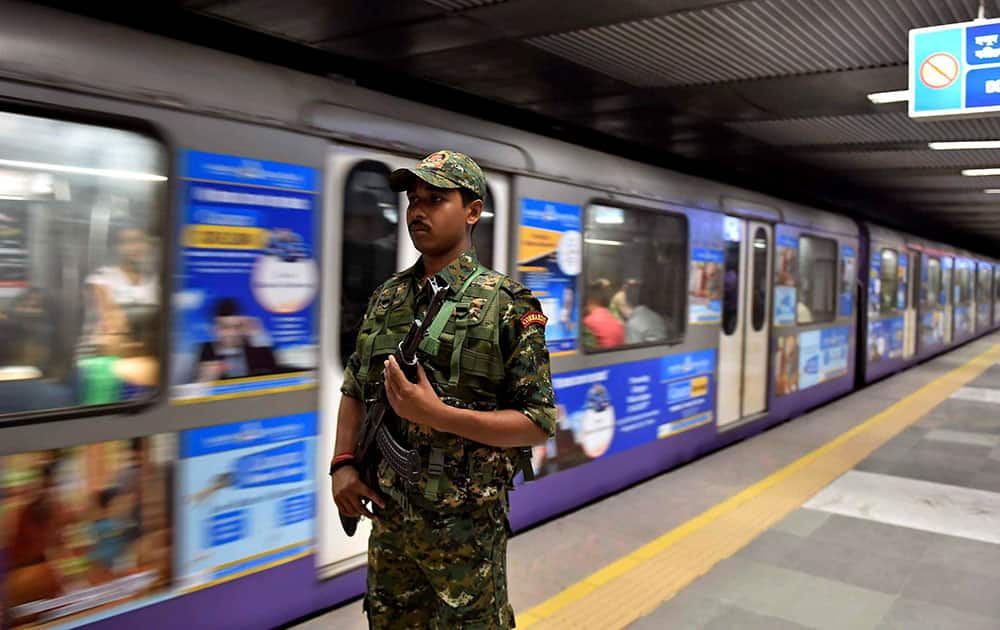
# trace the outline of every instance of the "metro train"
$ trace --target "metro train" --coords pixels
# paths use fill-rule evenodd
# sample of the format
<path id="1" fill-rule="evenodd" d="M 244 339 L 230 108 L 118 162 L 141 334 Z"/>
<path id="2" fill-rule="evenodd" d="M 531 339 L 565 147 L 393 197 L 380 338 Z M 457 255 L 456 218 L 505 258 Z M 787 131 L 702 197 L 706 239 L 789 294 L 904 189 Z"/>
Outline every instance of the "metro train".
<path id="1" fill-rule="evenodd" d="M 343 371 L 367 297 L 387 275 L 417 260 L 404 223 L 405 198 L 389 189 L 388 173 L 442 147 L 468 153 L 485 167 L 491 192 L 475 240 L 481 260 L 531 286 L 544 306 L 559 416 L 558 435 L 532 452 L 537 479 L 512 492 L 511 525 L 520 530 L 789 420 L 804 411 L 996 329 L 1000 323 L 1000 261 L 812 208 L 314 76 L 27 4 L 9 3 L 0 22 L 0 537 L 0 585 L 7 628 L 39 624 L 138 627 L 251 628 L 281 625 L 362 593 L 366 536 L 346 537 L 339 527 L 327 480 Z M 617 336 L 586 335 L 592 312 L 611 311 L 622 326 Z"/>

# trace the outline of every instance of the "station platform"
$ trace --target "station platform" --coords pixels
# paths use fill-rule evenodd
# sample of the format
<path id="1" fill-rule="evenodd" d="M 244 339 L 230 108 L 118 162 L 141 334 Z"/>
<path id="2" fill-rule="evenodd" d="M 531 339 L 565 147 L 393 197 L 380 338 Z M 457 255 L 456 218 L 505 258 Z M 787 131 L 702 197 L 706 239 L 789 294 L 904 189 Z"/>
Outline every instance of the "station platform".
<path id="1" fill-rule="evenodd" d="M 861 629 L 1000 628 L 1000 443 L 1000 336 L 983 338 L 704 458 L 517 535 L 509 545 L 509 586 L 519 628 L 747 629 L 842 628 Z M 293 627 L 303 630 L 367 628 L 359 600 Z"/>

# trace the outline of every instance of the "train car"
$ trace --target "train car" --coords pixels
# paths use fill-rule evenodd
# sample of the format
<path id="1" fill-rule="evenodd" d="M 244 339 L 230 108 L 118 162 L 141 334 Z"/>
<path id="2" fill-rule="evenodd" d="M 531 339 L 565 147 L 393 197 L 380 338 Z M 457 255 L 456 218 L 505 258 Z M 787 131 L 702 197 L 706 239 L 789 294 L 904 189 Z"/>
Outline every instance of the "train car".
<path id="1" fill-rule="evenodd" d="M 482 260 L 533 288 L 550 320 L 547 332 L 560 420 L 556 437 L 532 452 L 538 480 L 513 492 L 511 522 L 520 529 L 746 437 L 851 390 L 867 341 L 858 331 L 866 305 L 856 286 L 870 256 L 858 224 L 836 215 L 333 81 L 25 4 L 10 3 L 0 26 L 0 130 L 0 443 L 0 581 L 7 627 L 99 621 L 106 627 L 167 627 L 184 618 L 191 627 L 272 627 L 361 593 L 367 531 L 348 539 L 340 530 L 327 479 L 343 373 L 368 296 L 385 277 L 417 260 L 404 222 L 405 199 L 388 187 L 388 173 L 444 146 L 470 154 L 486 167 L 490 195 L 474 241 Z M 956 269 L 955 334 L 942 348 L 976 335 L 973 287 L 978 273 L 998 273 L 986 259 L 940 247 L 941 271 Z M 904 295 L 912 294 L 916 264 L 905 236 L 883 231 L 873 247 L 895 250 L 896 279 L 903 255 Z M 898 282 L 886 318 L 899 317 L 901 330 L 917 330 L 913 300 L 898 302 Z"/>
<path id="2" fill-rule="evenodd" d="M 865 223 L 862 228 L 865 253 L 862 258 L 863 302 L 861 330 L 864 339 L 859 343 L 865 348 L 864 361 L 859 363 L 859 383 L 869 383 L 973 339 L 995 329 L 994 311 L 995 291 L 993 279 L 997 269 L 992 261 L 961 249 Z"/>

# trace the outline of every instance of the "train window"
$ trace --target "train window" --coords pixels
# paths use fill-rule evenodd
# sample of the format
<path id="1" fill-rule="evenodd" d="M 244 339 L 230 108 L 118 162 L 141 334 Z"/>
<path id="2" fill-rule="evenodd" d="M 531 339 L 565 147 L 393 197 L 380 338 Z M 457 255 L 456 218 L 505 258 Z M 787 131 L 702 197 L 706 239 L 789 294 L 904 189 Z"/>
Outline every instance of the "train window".
<path id="1" fill-rule="evenodd" d="M 342 257 L 341 311 L 340 334 L 340 358 L 344 366 L 354 350 L 357 336 L 371 293 L 397 269 L 398 226 L 400 218 L 399 197 L 389 186 L 389 168 L 381 162 L 361 161 L 351 169 L 345 188 Z"/>
<path id="2" fill-rule="evenodd" d="M 161 308 L 162 247 L 159 226 L 166 209 L 168 151 L 156 139 L 134 131 L 0 111 L 0 367 L 0 415 L 149 400 L 158 390 L 162 331 Z"/>
<path id="3" fill-rule="evenodd" d="M 752 326 L 754 331 L 762 331 L 766 318 L 767 292 L 767 263 L 769 259 L 769 247 L 767 231 L 758 227 L 755 233 L 753 243 L 753 269 L 754 273 L 753 282 L 754 289 L 752 307 Z"/>
<path id="4" fill-rule="evenodd" d="M 1000 301 L 1000 266 L 994 267 L 993 283 L 995 300 Z"/>
<path id="5" fill-rule="evenodd" d="M 819 322 L 832 321 L 836 315 L 837 261 L 837 245 L 835 240 L 803 235 L 799 240 L 800 263 L 798 281 L 797 323 L 804 324 Z"/>
<path id="6" fill-rule="evenodd" d="M 956 304 L 967 304 L 971 302 L 972 298 L 972 272 L 968 264 L 958 263 L 956 277 L 956 291 L 957 295 Z"/>
<path id="7" fill-rule="evenodd" d="M 584 351 L 592 352 L 622 347 L 679 341 L 683 337 L 686 320 L 686 302 L 687 280 L 684 274 L 663 271 L 687 269 L 687 230 L 685 217 L 656 212 L 592 204 L 587 210 L 584 237 L 585 290 L 581 338 Z"/>
<path id="8" fill-rule="evenodd" d="M 992 275 L 990 265 L 981 263 L 978 266 L 978 270 L 976 288 L 976 298 L 977 304 L 984 304 L 989 302 L 992 293 L 991 280 Z"/>
<path id="9" fill-rule="evenodd" d="M 881 253 L 880 289 L 879 304 L 880 304 L 879 311 L 884 314 L 889 314 L 895 312 L 897 305 L 899 278 L 898 253 L 894 250 L 888 249 L 883 249 Z"/>
<path id="10" fill-rule="evenodd" d="M 733 221 L 738 228 L 734 230 L 725 230 L 725 244 L 723 264 L 722 328 L 725 335 L 731 335 L 735 332 L 739 318 L 739 292 L 742 275 L 740 262 L 741 258 L 742 221 L 729 219 L 731 218 L 726 216 L 726 221 Z"/>
<path id="11" fill-rule="evenodd" d="M 479 221 L 474 229 L 472 238 L 478 259 L 486 267 L 493 268 L 495 214 L 494 199 L 491 190 L 488 186 L 484 203 L 484 208 Z"/>
<path id="12" fill-rule="evenodd" d="M 938 258 L 927 258 L 926 277 L 921 291 L 922 303 L 925 307 L 933 308 L 938 305 L 942 287 L 942 274 L 941 263 Z"/>

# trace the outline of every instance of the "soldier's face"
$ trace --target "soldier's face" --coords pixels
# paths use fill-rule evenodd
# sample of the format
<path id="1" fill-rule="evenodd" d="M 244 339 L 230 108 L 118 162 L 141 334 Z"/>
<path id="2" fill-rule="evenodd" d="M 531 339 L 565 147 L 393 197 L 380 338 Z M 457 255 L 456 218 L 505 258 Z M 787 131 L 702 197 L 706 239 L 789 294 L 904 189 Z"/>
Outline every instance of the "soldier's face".
<path id="1" fill-rule="evenodd" d="M 417 180 L 413 189 L 407 191 L 408 203 L 406 218 L 411 238 L 416 249 L 426 255 L 440 255 L 450 252 L 466 239 L 468 226 L 477 222 L 481 211 L 482 202 L 477 200 L 467 206 L 463 205 L 461 194 L 457 189 L 441 189 L 430 186 L 421 180 Z"/>

